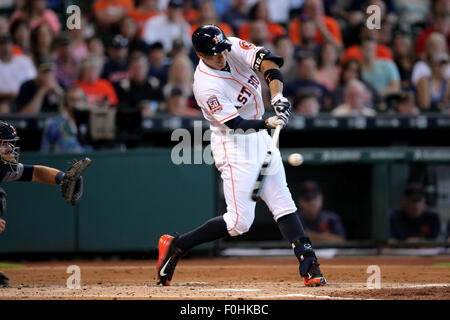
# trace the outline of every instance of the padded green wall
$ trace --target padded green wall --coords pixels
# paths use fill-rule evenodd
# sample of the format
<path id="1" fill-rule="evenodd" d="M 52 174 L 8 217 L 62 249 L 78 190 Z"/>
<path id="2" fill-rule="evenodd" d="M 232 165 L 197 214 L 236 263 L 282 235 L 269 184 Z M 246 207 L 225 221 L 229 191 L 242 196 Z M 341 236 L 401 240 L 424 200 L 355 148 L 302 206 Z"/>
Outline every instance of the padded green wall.
<path id="1" fill-rule="evenodd" d="M 57 187 L 34 183 L 16 182 L 1 183 L 8 196 L 7 229 L 0 237 L 0 252 L 89 252 L 130 251 L 155 249 L 160 235 L 164 233 L 185 232 L 201 224 L 215 215 L 215 167 L 207 165 L 173 165 L 170 158 L 170 149 L 143 149 L 124 152 L 98 152 L 86 155 L 93 159 L 93 164 L 85 173 L 85 194 L 79 205 L 74 208 L 64 202 Z M 75 156 L 67 155 L 43 155 L 35 153 L 24 153 L 21 158 L 22 163 L 39 164 L 64 169 L 68 166 L 67 162 Z"/>

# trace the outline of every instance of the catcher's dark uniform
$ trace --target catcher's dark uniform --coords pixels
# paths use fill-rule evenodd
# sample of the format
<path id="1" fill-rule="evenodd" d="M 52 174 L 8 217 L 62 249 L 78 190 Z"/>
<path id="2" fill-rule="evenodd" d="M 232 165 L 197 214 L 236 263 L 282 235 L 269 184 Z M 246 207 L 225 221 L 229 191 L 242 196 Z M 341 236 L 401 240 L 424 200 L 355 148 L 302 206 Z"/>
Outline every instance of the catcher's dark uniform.
<path id="1" fill-rule="evenodd" d="M 0 162 L 0 182 L 9 181 L 30 181 L 32 180 L 33 170 L 33 166 L 19 163 L 14 167 Z"/>

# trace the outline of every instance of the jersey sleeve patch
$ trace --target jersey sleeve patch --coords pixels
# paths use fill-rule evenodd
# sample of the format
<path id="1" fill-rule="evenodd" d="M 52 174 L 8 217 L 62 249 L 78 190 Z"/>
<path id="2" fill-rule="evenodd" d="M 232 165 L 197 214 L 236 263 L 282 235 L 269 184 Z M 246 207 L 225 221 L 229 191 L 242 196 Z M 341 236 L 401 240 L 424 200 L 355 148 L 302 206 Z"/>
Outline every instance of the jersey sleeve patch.
<path id="1" fill-rule="evenodd" d="M 217 96 L 213 95 L 209 97 L 207 101 L 207 104 L 212 114 L 215 114 L 223 110 L 223 108 L 218 99 Z"/>
<path id="2" fill-rule="evenodd" d="M 245 50 L 249 50 L 255 47 L 255 45 L 249 42 L 242 40 L 240 40 L 239 43 L 240 47 Z"/>

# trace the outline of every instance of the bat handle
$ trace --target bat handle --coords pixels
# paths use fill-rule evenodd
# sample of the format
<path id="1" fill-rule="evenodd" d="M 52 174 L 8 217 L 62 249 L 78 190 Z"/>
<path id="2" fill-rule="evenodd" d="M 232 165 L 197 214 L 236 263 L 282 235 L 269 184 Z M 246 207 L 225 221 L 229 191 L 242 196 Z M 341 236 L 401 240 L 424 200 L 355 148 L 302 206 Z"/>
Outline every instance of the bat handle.
<path id="1" fill-rule="evenodd" d="M 282 127 L 283 126 L 279 125 L 277 126 L 276 126 L 275 130 L 272 136 L 271 143 L 269 147 L 268 151 L 272 152 L 274 149 L 279 139 L 279 135 Z"/>

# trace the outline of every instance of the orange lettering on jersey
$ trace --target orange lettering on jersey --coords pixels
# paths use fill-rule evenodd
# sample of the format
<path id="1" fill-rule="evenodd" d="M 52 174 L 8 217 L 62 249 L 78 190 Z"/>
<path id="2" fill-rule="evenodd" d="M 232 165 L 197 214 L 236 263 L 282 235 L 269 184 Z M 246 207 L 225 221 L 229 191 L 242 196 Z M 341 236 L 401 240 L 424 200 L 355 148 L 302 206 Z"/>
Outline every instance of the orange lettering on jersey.
<path id="1" fill-rule="evenodd" d="M 239 43 L 240 47 L 245 50 L 247 50 L 251 49 L 255 47 L 255 45 L 249 42 L 242 40 Z"/>

